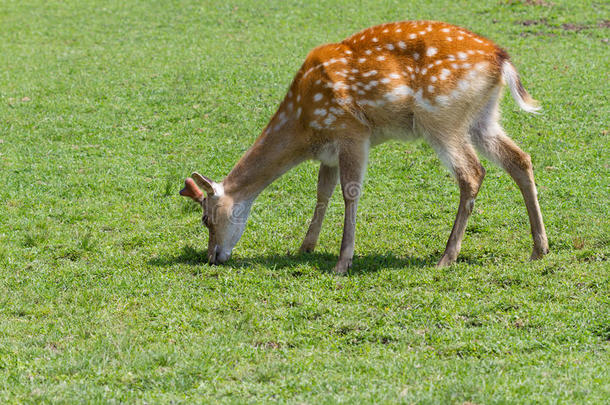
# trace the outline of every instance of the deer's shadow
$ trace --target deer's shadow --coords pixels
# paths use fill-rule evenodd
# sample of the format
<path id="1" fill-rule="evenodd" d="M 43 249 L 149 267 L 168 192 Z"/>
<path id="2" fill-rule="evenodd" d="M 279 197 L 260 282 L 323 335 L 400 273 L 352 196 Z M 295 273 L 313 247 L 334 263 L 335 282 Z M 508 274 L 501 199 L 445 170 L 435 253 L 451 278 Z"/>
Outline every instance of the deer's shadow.
<path id="1" fill-rule="evenodd" d="M 331 272 L 337 261 L 337 255 L 324 252 L 312 252 L 314 253 L 279 254 L 245 257 L 232 257 L 224 266 L 235 268 L 243 268 L 261 265 L 267 267 L 281 269 L 294 267 L 300 264 L 307 264 L 324 272 Z M 435 266 L 440 255 L 436 251 L 435 253 L 420 257 L 410 256 L 403 257 L 397 256 L 392 253 L 380 254 L 367 254 L 354 256 L 353 263 L 350 273 L 354 274 L 375 272 L 381 269 L 396 269 L 408 267 L 428 267 Z M 202 249 L 196 249 L 187 244 L 182 249 L 179 254 L 149 259 L 148 263 L 155 266 L 168 267 L 178 264 L 185 264 L 193 266 L 207 266 L 207 252 Z"/>

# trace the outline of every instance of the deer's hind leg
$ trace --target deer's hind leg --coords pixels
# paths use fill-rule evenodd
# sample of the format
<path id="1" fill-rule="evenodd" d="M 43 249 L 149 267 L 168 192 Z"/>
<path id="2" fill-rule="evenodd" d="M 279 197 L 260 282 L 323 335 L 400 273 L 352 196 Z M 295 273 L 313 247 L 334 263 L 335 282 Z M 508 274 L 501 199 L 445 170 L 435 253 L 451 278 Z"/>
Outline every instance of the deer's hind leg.
<path id="1" fill-rule="evenodd" d="M 471 129 L 471 138 L 478 150 L 484 155 L 495 162 L 507 172 L 517 184 L 523 196 L 527 210 L 534 244 L 531 259 L 534 260 L 543 257 L 549 250 L 547 237 L 538 200 L 532 164 L 530 156 L 519 148 L 505 133 L 499 123 L 498 102 L 498 96 L 491 99 Z"/>
<path id="2" fill-rule="evenodd" d="M 452 172 L 458 183 L 460 191 L 460 197 L 458 209 L 454 224 L 444 252 L 437 265 L 439 267 L 450 265 L 456 260 L 460 250 L 467 223 L 474 207 L 474 202 L 484 178 L 485 174 L 485 170 L 481 164 L 473 148 L 467 141 L 467 136 L 456 137 L 459 141 L 452 143 L 432 143 L 439 156 Z"/>

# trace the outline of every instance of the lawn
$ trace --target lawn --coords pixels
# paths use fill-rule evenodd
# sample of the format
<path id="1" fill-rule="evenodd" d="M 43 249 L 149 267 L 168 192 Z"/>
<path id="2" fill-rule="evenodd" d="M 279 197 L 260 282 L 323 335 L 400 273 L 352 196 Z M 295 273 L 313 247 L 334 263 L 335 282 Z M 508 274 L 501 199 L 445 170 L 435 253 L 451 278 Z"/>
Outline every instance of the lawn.
<path id="1" fill-rule="evenodd" d="M 0 363 L 0 403 L 243 403 L 248 402 L 331 403 L 607 403 L 610 396 L 610 127 L 610 68 L 609 35 L 610 5 L 602 1 L 551 0 L 423 1 L 108 1 L 34 1 L 0 0 Z M 201 224 L 201 209 L 176 194 L 193 169 L 220 181 L 266 125 L 309 50 L 320 43 L 337 41 L 369 25 L 405 19 L 447 20 L 495 40 L 510 53 L 527 89 L 543 104 L 543 115 L 527 115 L 505 94 L 502 125 L 532 158 L 551 251 L 542 261 L 529 262 L 531 239 L 525 206 L 517 187 L 503 171 L 485 160 L 486 176 L 456 264 L 443 270 L 434 267 L 444 248 L 457 208 L 459 189 L 426 143 L 387 143 L 373 149 L 359 208 L 354 266 L 345 278 L 332 274 L 341 239 L 343 203 L 339 192 L 332 199 L 316 254 L 297 254 L 315 203 L 317 162 L 304 163 L 271 185 L 256 200 L 244 235 L 226 266 L 206 265 L 207 233 Z"/>

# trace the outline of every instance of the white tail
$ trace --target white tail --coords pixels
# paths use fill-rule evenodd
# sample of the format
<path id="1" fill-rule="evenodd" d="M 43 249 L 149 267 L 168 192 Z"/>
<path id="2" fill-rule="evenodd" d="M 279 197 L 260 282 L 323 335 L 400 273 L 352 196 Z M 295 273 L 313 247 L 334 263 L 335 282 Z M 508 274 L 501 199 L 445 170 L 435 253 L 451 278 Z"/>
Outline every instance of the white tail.
<path id="1" fill-rule="evenodd" d="M 312 251 L 316 245 L 327 205 L 337 183 L 341 183 L 345 205 L 345 220 L 339 260 L 335 268 L 337 273 L 345 273 L 351 264 L 354 251 L 356 210 L 370 147 L 389 139 L 410 139 L 423 136 L 455 176 L 460 188 L 460 201 L 456 219 L 439 266 L 449 265 L 456 260 L 469 216 L 485 173 L 475 152 L 475 148 L 503 167 L 519 185 L 528 211 L 534 243 L 532 259 L 542 257 L 548 250 L 548 243 L 537 199 L 531 160 L 504 132 L 499 123 L 499 97 L 505 80 L 518 104 L 528 112 L 538 111 L 535 102 L 524 89 L 507 53 L 489 40 L 459 27 L 440 22 L 424 21 L 409 21 L 386 24 L 366 29 L 338 43 L 323 45 L 311 51 L 297 74 L 277 111 L 256 141 L 220 184 L 195 173 L 195 180 L 188 180 L 182 194 L 200 203 L 204 209 L 203 222 L 209 229 L 208 258 L 211 264 L 227 261 L 244 228 L 252 202 L 265 187 L 292 167 L 307 159 L 321 160 L 316 210 L 301 248 L 305 252 Z M 208 192 L 204 199 L 195 181 Z"/>
<path id="2" fill-rule="evenodd" d="M 536 100 L 533 99 L 525 89 L 522 84 L 515 68 L 509 60 L 505 60 L 502 65 L 502 75 L 509 87 L 512 96 L 521 108 L 527 112 L 532 113 L 537 113 L 541 110 Z"/>

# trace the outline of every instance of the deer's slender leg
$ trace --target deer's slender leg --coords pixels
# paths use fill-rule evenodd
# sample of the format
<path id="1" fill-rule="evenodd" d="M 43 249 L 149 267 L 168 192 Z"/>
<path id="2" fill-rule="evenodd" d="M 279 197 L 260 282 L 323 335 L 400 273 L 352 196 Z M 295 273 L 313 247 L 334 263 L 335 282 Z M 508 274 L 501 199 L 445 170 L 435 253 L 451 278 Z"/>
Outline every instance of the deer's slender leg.
<path id="1" fill-rule="evenodd" d="M 496 162 L 511 176 L 518 186 L 523 196 L 528 213 L 534 246 L 530 259 L 535 260 L 544 256 L 549 250 L 547 237 L 538 200 L 532 165 L 530 156 L 524 152 L 507 136 L 499 125 L 493 125 L 484 133 L 480 133 L 472 137 L 476 145 L 481 152 Z"/>
<path id="2" fill-rule="evenodd" d="M 300 248 L 300 252 L 312 252 L 314 249 L 318 240 L 323 220 L 327 209 L 328 203 L 338 182 L 339 174 L 339 166 L 329 166 L 321 163 L 318 176 L 317 197 L 317 201 L 312 219 L 306 235 Z"/>
<path id="3" fill-rule="evenodd" d="M 341 144 L 339 152 L 339 166 L 340 180 L 345 206 L 345 213 L 343 234 L 339 258 L 334 270 L 338 274 L 345 274 L 351 265 L 354 253 L 356 217 L 358 201 L 362 191 L 362 183 L 367 164 L 369 148 L 369 144 L 368 140 L 351 140 Z"/>
<path id="4" fill-rule="evenodd" d="M 445 149 L 440 152 L 447 157 L 460 188 L 460 200 L 457 215 L 443 255 L 437 265 L 439 267 L 450 265 L 456 260 L 460 250 L 468 219 L 473 209 L 475 199 L 485 175 L 485 170 L 480 163 L 473 148 L 468 144 L 462 144 L 458 150 L 451 150 Z"/>

